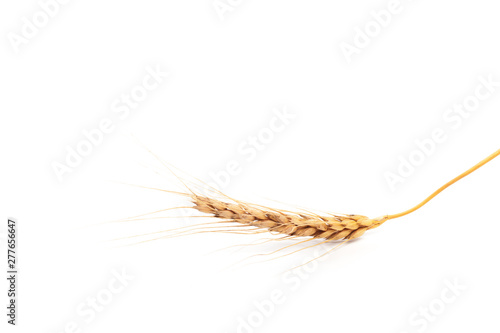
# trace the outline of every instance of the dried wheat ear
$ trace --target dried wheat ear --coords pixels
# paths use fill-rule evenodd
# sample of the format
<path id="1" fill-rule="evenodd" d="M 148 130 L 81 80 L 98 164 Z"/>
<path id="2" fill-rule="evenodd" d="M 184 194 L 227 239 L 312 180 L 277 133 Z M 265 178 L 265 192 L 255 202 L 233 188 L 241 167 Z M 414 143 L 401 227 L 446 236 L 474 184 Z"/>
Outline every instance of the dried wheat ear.
<path id="1" fill-rule="evenodd" d="M 222 223 L 228 223 L 251 227 L 255 230 L 294 237 L 309 237 L 327 240 L 342 240 L 347 241 L 355 239 L 363 235 L 366 231 L 377 227 L 389 220 L 404 216 L 413 212 L 422 207 L 445 189 L 459 180 L 465 177 L 500 155 L 500 149 L 474 166 L 445 184 L 416 206 L 404 212 L 372 219 L 362 215 L 338 215 L 322 216 L 311 213 L 293 212 L 276 209 L 239 201 L 227 202 L 192 192 L 186 195 L 191 199 L 194 205 L 192 208 L 221 220 Z"/>
<path id="2" fill-rule="evenodd" d="M 349 240 L 357 238 L 363 235 L 367 230 L 375 228 L 379 226 L 386 221 L 386 217 L 379 219 L 371 219 L 365 216 L 359 215 L 340 215 L 322 216 L 313 214 L 297 213 L 268 208 L 241 202 L 230 203 L 204 196 L 192 194 L 190 196 L 194 205 L 194 209 L 225 221 L 229 223 L 232 222 L 247 226 L 255 227 L 255 229 L 266 230 L 272 233 L 299 237 L 302 236 L 308 236 L 330 240 Z"/>

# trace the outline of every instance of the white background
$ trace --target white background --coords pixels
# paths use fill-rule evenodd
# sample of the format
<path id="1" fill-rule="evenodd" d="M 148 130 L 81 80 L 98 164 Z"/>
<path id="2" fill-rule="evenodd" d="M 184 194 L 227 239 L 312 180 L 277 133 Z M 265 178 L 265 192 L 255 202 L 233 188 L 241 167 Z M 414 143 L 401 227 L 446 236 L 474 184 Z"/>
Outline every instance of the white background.
<path id="1" fill-rule="evenodd" d="M 232 160 L 239 161 L 239 172 L 223 190 L 233 197 L 278 206 L 273 200 L 324 211 L 361 214 L 375 217 L 408 209 L 444 183 L 499 148 L 500 86 L 455 128 L 443 118 L 449 108 L 474 94 L 482 76 L 500 82 L 499 5 L 491 1 L 401 1 L 399 13 L 348 62 L 341 50 L 342 42 L 353 44 L 356 34 L 374 19 L 370 12 L 388 9 L 389 1 L 232 1 L 231 10 L 220 16 L 211 1 L 71 1 L 62 5 L 46 25 L 17 48 L 11 42 L 13 34 L 22 36 L 23 25 L 42 9 L 37 1 L 1 2 L 0 13 L 2 35 L 0 71 L 2 144 L 1 185 L 2 253 L 5 249 L 5 220 L 10 216 L 19 219 L 19 290 L 18 327 L 5 324 L 6 284 L 2 282 L 2 326 L 13 332 L 306 332 L 498 332 L 499 284 L 498 260 L 500 223 L 498 211 L 500 161 L 495 161 L 451 188 L 416 213 L 390 222 L 295 273 L 286 271 L 318 255 L 310 249 L 270 262 L 225 269 L 245 257 L 278 249 L 288 242 L 208 253 L 235 244 L 245 244 L 267 236 L 205 234 L 161 240 L 121 248 L 103 240 L 198 223 L 202 220 L 166 219 L 107 224 L 99 223 L 187 203 L 174 195 L 120 184 L 109 180 L 173 190 L 183 189 L 137 141 L 188 174 L 208 182 Z M 81 131 L 94 129 L 107 117 L 115 126 L 80 164 L 59 180 L 53 169 L 54 162 L 64 163 L 68 146 L 74 148 L 86 138 Z M 391 189 L 385 177 L 388 171 L 396 174 L 400 156 L 407 159 L 417 148 L 415 141 L 428 139 L 435 128 L 442 128 L 447 136 L 404 181 Z M 125 120 L 112 110 L 112 103 L 141 83 L 149 66 L 170 73 Z M 238 147 L 267 128 L 276 110 L 286 108 L 296 117 L 252 158 L 238 151 Z M 91 297 L 110 295 L 105 288 L 122 269 L 133 279 L 91 318 L 78 313 Z M 446 304 L 441 299 L 443 294 L 451 297 L 446 280 L 467 287 Z M 424 321 L 415 313 L 430 306 L 439 313 Z M 272 293 L 281 295 L 279 304 L 269 305 Z"/>

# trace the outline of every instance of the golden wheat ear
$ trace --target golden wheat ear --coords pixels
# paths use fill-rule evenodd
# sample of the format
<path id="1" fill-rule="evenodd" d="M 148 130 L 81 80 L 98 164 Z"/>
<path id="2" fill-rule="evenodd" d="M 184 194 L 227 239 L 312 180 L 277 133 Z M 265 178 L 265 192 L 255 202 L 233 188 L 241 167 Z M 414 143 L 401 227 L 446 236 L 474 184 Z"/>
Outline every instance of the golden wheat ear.
<path id="1" fill-rule="evenodd" d="M 305 237 L 320 238 L 332 240 L 353 239 L 361 236 L 365 231 L 379 226 L 384 220 L 370 219 L 366 216 L 358 215 L 341 215 L 323 216 L 298 212 L 292 212 L 264 207 L 244 202 L 237 201 L 229 202 L 206 196 L 193 194 L 191 198 L 194 205 L 193 208 L 212 217 L 251 227 L 255 229 L 266 230 L 272 233 L 298 237 Z"/>
<path id="2" fill-rule="evenodd" d="M 322 216 L 311 213 L 295 212 L 287 211 L 239 201 L 228 197 L 216 190 L 214 192 L 221 194 L 229 200 L 220 200 L 208 195 L 197 194 L 188 187 L 190 193 L 186 194 L 194 204 L 193 209 L 224 222 L 235 225 L 251 227 L 256 231 L 267 231 L 271 233 L 295 237 L 308 237 L 312 239 L 322 239 L 328 241 L 343 240 L 347 241 L 355 239 L 363 235 L 366 231 L 377 227 L 389 220 L 404 216 L 415 211 L 423 206 L 448 187 L 465 177 L 500 155 L 500 149 L 476 165 L 445 184 L 416 206 L 406 211 L 397 214 L 387 215 L 377 218 L 370 218 L 363 215 L 338 215 Z"/>

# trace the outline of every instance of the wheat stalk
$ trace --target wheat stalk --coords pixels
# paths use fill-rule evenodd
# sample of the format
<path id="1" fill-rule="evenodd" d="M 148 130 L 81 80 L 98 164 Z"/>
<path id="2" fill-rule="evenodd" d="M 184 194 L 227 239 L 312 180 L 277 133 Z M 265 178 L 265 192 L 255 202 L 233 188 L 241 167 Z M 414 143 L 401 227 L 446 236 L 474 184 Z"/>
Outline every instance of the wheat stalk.
<path id="1" fill-rule="evenodd" d="M 404 216 L 415 211 L 423 206 L 444 190 L 456 182 L 465 177 L 500 155 L 500 149 L 474 166 L 445 184 L 420 203 L 409 210 L 397 214 L 387 215 L 372 219 L 362 215 L 339 215 L 321 216 L 317 214 L 287 211 L 265 207 L 232 199 L 230 203 L 207 196 L 197 194 L 191 191 L 188 195 L 194 204 L 193 208 L 200 212 L 208 214 L 224 222 L 253 227 L 257 230 L 266 230 L 272 233 L 296 237 L 309 237 L 328 240 L 343 240 L 347 241 L 355 239 L 363 235 L 366 231 L 377 227 L 389 220 Z"/>
<path id="2" fill-rule="evenodd" d="M 279 209 L 275 209 L 255 204 L 235 200 L 212 188 L 212 192 L 222 195 L 226 199 L 220 200 L 213 195 L 202 195 L 195 192 L 180 178 L 157 156 L 148 149 L 148 151 L 152 154 L 186 186 L 188 193 L 182 192 L 175 192 L 161 189 L 144 187 L 150 189 L 168 192 L 189 197 L 194 206 L 189 207 L 207 215 L 194 217 L 216 217 L 217 222 L 202 223 L 180 228 L 133 236 L 137 237 L 175 231 L 175 233 L 159 237 L 154 239 L 167 238 L 197 233 L 220 232 L 239 234 L 252 234 L 268 232 L 286 237 L 277 240 L 308 237 L 308 240 L 323 239 L 322 243 L 343 240 L 342 244 L 362 236 L 366 231 L 378 227 L 387 221 L 410 214 L 423 206 L 451 185 L 470 174 L 500 155 L 500 149 L 463 173 L 443 185 L 423 201 L 412 208 L 398 214 L 386 215 L 373 219 L 363 215 L 349 214 L 340 215 L 332 214 L 324 216 L 308 212 L 296 212 Z M 120 221 L 133 221 L 144 220 L 145 218 L 136 219 L 128 218 Z M 168 210 L 187 207 L 172 207 L 161 211 Z M 155 213 L 154 212 L 132 217 L 135 218 Z M 217 224 L 217 226 L 205 226 Z"/>

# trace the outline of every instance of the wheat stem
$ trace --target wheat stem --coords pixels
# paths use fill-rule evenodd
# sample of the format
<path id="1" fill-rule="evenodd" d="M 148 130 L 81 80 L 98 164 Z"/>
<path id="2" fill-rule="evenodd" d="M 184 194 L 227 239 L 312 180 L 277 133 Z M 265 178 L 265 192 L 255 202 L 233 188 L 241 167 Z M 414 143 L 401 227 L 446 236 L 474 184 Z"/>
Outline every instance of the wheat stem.
<path id="1" fill-rule="evenodd" d="M 411 213 L 417 210 L 426 204 L 440 193 L 450 186 L 478 169 L 494 159 L 500 155 L 500 149 L 494 153 L 489 156 L 474 166 L 445 184 L 438 189 L 423 201 L 414 207 L 410 209 L 400 213 L 386 216 L 385 220 L 395 219 L 406 215 Z"/>

